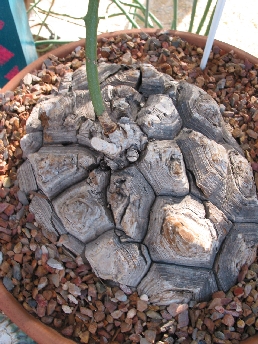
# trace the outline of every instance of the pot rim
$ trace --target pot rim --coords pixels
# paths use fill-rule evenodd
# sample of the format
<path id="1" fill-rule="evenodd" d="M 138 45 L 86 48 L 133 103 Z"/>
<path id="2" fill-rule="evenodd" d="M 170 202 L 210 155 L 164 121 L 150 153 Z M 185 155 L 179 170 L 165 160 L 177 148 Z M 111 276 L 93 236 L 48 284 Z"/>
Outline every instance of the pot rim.
<path id="1" fill-rule="evenodd" d="M 76 344 L 73 340 L 68 339 L 64 337 L 52 328 L 44 324 L 29 313 L 23 307 L 5 287 L 0 278 L 0 310 L 25 333 L 39 344 L 44 344 L 48 343 L 55 344 Z M 85 46 L 85 39 L 81 39 L 81 40 L 63 45 L 43 55 L 23 69 L 15 76 L 2 88 L 0 88 L 0 93 L 4 93 L 8 91 L 14 91 L 20 84 L 20 80 L 27 74 L 41 68 L 42 63 L 48 58 L 50 54 L 59 57 L 65 57 L 78 46 Z M 142 32 L 153 35 L 164 30 L 169 32 L 172 36 L 178 36 L 191 44 L 204 48 L 208 37 L 192 33 L 174 30 L 158 29 L 132 29 L 130 30 L 123 30 L 105 33 L 98 35 L 98 41 L 103 38 L 108 38 L 124 34 L 134 34 Z M 258 64 L 258 58 L 242 50 L 231 45 L 215 39 L 213 45 L 215 45 L 227 53 L 233 50 L 237 54 L 240 59 L 247 60 L 251 63 Z M 258 339 L 258 335 L 255 335 L 240 343 L 252 344 L 256 344 Z"/>
<path id="2" fill-rule="evenodd" d="M 50 54 L 59 57 L 65 57 L 78 46 L 85 46 L 85 39 L 81 39 L 81 40 L 69 43 L 61 46 L 43 55 L 24 68 L 0 89 L 0 93 L 4 93 L 8 91 L 14 91 L 16 87 L 20 86 L 20 80 L 25 77 L 25 75 L 32 72 L 37 69 L 40 69 L 44 61 L 48 58 Z M 164 30 L 169 32 L 172 36 L 178 36 L 183 39 L 190 43 L 204 48 L 208 37 L 192 33 L 174 30 L 158 29 L 153 29 L 147 28 L 145 29 L 137 29 L 123 30 L 105 33 L 98 35 L 98 41 L 103 38 L 109 38 L 113 36 L 117 36 L 124 33 L 130 34 L 134 34 L 142 32 L 150 34 L 155 34 Z M 218 40 L 214 40 L 213 45 L 217 45 L 218 47 L 226 52 L 234 51 L 238 55 L 240 59 L 248 60 L 250 62 L 254 64 L 258 64 L 258 58 L 242 50 L 227 43 Z"/>

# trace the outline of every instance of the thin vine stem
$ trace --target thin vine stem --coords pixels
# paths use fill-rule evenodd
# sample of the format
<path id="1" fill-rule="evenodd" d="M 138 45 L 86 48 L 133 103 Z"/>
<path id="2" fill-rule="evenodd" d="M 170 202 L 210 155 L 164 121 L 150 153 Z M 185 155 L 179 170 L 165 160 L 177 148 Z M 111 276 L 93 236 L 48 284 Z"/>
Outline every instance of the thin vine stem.
<path id="1" fill-rule="evenodd" d="M 36 41 L 39 37 L 40 33 L 42 29 L 45 24 L 50 12 L 52 7 L 53 7 L 55 0 L 52 0 L 49 10 L 46 15 L 42 22 L 37 35 L 35 39 Z"/>
<path id="2" fill-rule="evenodd" d="M 173 18 L 172 22 L 171 27 L 172 30 L 176 30 L 177 28 L 177 22 L 178 6 L 178 0 L 173 0 Z"/>
<path id="3" fill-rule="evenodd" d="M 100 20 L 105 20 L 109 18 L 120 16 L 124 16 L 124 13 L 120 12 L 116 12 L 118 13 L 109 14 L 111 15 L 101 16 L 97 18 Z"/>
<path id="4" fill-rule="evenodd" d="M 199 34 L 203 26 L 207 16 L 209 10 L 212 2 L 212 0 L 208 0 L 206 6 L 205 10 L 202 17 L 197 30 L 196 33 Z"/>
<path id="5" fill-rule="evenodd" d="M 148 26 L 149 11 L 149 0 L 146 0 L 146 4 L 145 17 L 144 25 L 146 29 Z"/>
<path id="6" fill-rule="evenodd" d="M 85 45 L 86 61 L 86 70 L 89 90 L 94 109 L 97 116 L 101 116 L 105 111 L 105 107 L 103 102 L 99 84 L 98 72 L 97 67 L 97 38 L 98 16 L 98 12 L 99 0 L 89 0 L 88 9 L 86 16 L 84 18 L 86 29 L 86 41 Z"/>
<path id="7" fill-rule="evenodd" d="M 38 46 L 46 44 L 65 44 L 73 42 L 72 40 L 64 40 L 52 39 L 48 39 L 50 40 L 46 40 L 36 41 L 34 42 L 36 46 Z"/>
<path id="8" fill-rule="evenodd" d="M 129 7 L 137 9 L 142 10 L 141 6 L 137 5 L 139 4 L 129 3 L 131 4 L 127 3 L 126 3 L 122 1 L 120 1 L 121 4 L 125 6 L 129 6 Z"/>
<path id="9" fill-rule="evenodd" d="M 138 19 L 137 15 L 137 7 L 134 6 L 133 1 L 135 0 L 132 0 L 132 3 L 128 4 L 125 5 L 130 7 L 129 8 L 128 12 L 131 14 L 132 14 L 134 20 L 136 16 Z M 121 5 L 122 4 L 126 4 L 124 2 L 120 0 Z M 139 7 L 138 10 L 140 10 L 141 12 L 141 10 Z"/>
<path id="10" fill-rule="evenodd" d="M 151 20 L 160 28 L 162 28 L 162 25 L 158 19 L 144 6 L 137 0 L 136 0 L 136 4 L 131 3 L 131 4 L 118 0 L 112 0 L 112 3 L 116 5 L 121 11 L 122 12 L 114 13 L 109 15 L 108 13 L 104 16 L 99 17 L 99 19 L 105 19 L 113 17 L 118 16 L 124 15 L 128 20 L 134 28 L 140 28 L 131 15 L 139 17 L 144 24 L 145 22 L 145 28 L 146 26 L 146 17 L 148 22 L 147 27 L 153 27 Z M 68 18 L 76 20 L 82 20 L 85 18 L 81 17 L 75 17 L 65 13 L 60 13 L 53 11 L 50 9 L 47 11 L 36 5 L 42 0 L 38 0 L 32 7 L 36 9 L 42 13 L 46 14 L 47 16 L 44 20 L 44 22 L 49 15 L 53 15 L 55 16 Z M 141 10 L 143 14 L 145 17 L 145 19 L 141 19 L 141 16 L 135 13 L 133 14 L 124 8 L 124 6 L 130 7 Z"/>
<path id="11" fill-rule="evenodd" d="M 35 8 L 36 8 L 41 12 L 46 14 L 49 15 L 51 14 L 52 15 L 64 17 L 76 20 L 82 20 L 85 18 L 81 17 L 75 17 L 64 13 L 60 13 L 49 10 L 47 11 L 38 6 L 35 6 Z"/>
<path id="12" fill-rule="evenodd" d="M 205 32 L 204 35 L 207 36 L 208 36 L 210 29 L 211 25 L 214 15 L 216 7 L 216 6 L 215 4 L 213 11 L 212 10 L 212 15 L 211 16 Z"/>
<path id="13" fill-rule="evenodd" d="M 196 11 L 197 4 L 198 0 L 194 0 L 193 3 L 191 15 L 190 23 L 188 31 L 191 32 L 192 32 L 193 28 L 194 19 Z"/>
<path id="14" fill-rule="evenodd" d="M 144 23 L 145 22 L 145 18 L 141 15 L 137 13 L 134 13 L 133 15 L 138 18 L 139 18 L 140 21 Z M 149 17 L 148 20 L 148 27 L 153 28 L 154 27 L 152 22 L 151 21 Z"/>
<path id="15" fill-rule="evenodd" d="M 111 1 L 109 5 L 108 3 L 108 6 L 106 8 L 104 19 L 106 22 L 107 23 L 108 23 L 108 19 L 109 17 L 108 13 L 109 9 L 112 4 L 112 3 Z M 99 17 L 99 20 L 103 18 Z"/>
<path id="16" fill-rule="evenodd" d="M 48 51 L 51 50 L 52 50 L 52 49 L 54 45 L 54 44 L 50 42 L 51 43 L 45 43 L 49 45 L 48 46 L 44 48 L 41 48 L 41 49 L 36 46 L 36 44 L 35 44 L 37 52 L 39 53 L 43 53 Z M 56 40 L 56 36 L 55 34 L 55 39 L 53 40 Z"/>
<path id="17" fill-rule="evenodd" d="M 112 0 L 115 5 L 116 3 L 116 5 L 123 13 L 132 25 L 133 28 L 139 28 L 137 29 L 141 28 L 139 26 L 132 17 L 128 14 L 126 10 L 123 6 L 119 0 Z"/>
<path id="18" fill-rule="evenodd" d="M 159 20 L 150 12 L 149 11 L 149 16 L 152 21 L 153 19 L 154 24 L 155 22 L 156 24 L 159 28 L 163 28 L 163 27 Z M 145 12 L 145 7 L 138 1 L 140 0 L 134 0 L 134 1 L 139 7 L 142 11 L 144 14 Z M 125 3 L 122 3 L 126 6 L 131 6 L 131 3 L 130 5 Z"/>
<path id="19" fill-rule="evenodd" d="M 37 1 L 36 3 L 34 0 L 34 4 L 31 5 L 27 11 L 27 13 L 28 15 L 31 11 L 32 10 L 42 1 L 40 0 Z"/>

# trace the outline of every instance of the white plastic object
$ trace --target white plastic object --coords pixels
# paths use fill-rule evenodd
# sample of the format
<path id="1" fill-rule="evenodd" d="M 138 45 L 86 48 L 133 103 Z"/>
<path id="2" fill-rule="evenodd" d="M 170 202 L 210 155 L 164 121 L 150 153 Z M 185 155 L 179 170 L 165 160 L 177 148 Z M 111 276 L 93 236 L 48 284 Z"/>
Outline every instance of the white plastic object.
<path id="1" fill-rule="evenodd" d="M 218 0 L 216 6 L 215 12 L 207 39 L 202 59 L 200 65 L 201 70 L 205 69 L 211 50 L 214 39 L 220 20 L 224 7 L 226 0 Z"/>

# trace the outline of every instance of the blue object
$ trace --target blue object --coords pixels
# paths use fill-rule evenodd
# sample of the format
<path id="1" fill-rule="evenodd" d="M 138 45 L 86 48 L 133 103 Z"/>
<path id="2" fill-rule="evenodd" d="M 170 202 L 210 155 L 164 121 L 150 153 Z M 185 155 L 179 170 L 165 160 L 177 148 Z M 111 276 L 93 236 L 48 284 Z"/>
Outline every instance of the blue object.
<path id="1" fill-rule="evenodd" d="M 0 87 L 4 86 L 8 81 L 27 65 L 38 58 L 32 35 L 30 30 L 25 6 L 23 0 L 0 0 Z"/>

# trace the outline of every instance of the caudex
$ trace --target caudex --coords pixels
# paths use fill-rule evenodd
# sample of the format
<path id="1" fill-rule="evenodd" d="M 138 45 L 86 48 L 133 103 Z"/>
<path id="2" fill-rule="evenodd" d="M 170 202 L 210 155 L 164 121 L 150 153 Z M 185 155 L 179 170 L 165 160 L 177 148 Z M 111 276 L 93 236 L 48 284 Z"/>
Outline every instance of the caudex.
<path id="1" fill-rule="evenodd" d="M 107 135 L 113 132 L 117 129 L 117 124 L 112 121 L 109 116 L 105 108 L 100 89 L 98 74 L 97 63 L 97 36 L 98 18 L 98 14 L 99 0 L 89 0 L 88 7 L 87 15 L 83 18 L 85 23 L 86 29 L 86 41 L 85 45 L 86 65 L 86 70 L 89 90 L 91 98 L 95 113 L 99 120 L 104 131 Z"/>

